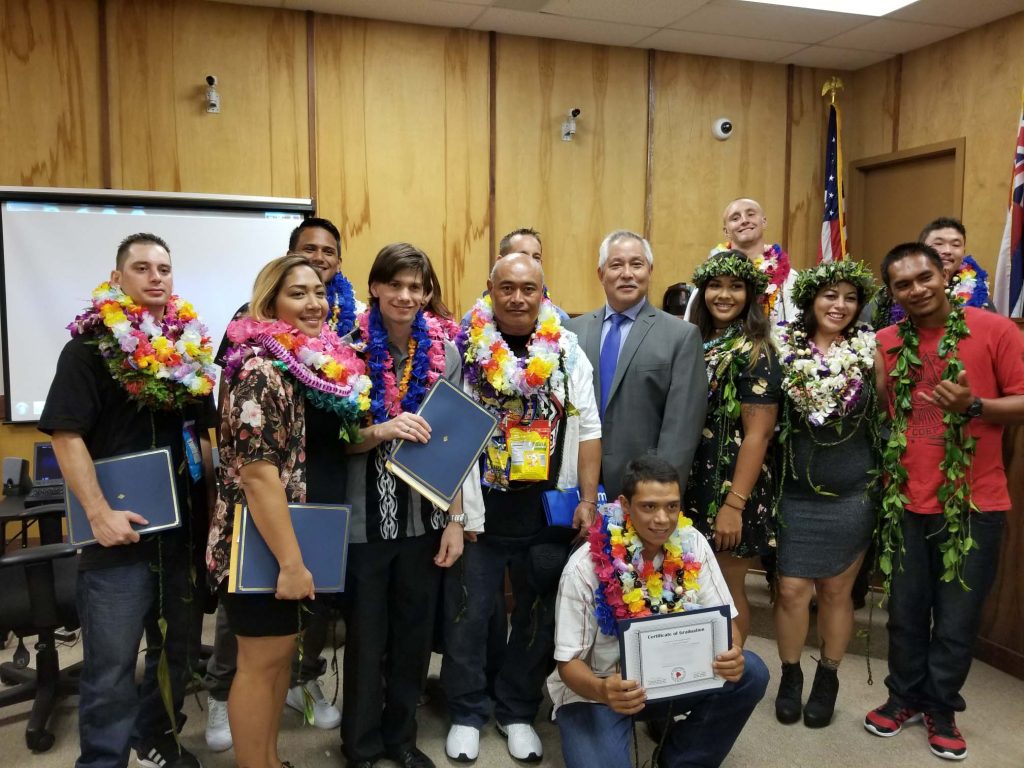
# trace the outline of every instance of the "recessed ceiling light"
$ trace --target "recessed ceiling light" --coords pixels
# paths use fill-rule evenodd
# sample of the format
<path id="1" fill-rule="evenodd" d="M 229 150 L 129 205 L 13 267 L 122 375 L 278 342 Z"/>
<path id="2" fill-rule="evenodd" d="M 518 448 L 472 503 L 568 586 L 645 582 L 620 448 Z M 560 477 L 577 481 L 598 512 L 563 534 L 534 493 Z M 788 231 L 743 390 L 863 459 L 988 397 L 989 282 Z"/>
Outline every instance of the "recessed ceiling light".
<path id="1" fill-rule="evenodd" d="M 792 7 L 880 17 L 919 1 L 917 0 L 744 0 L 750 2 Z"/>

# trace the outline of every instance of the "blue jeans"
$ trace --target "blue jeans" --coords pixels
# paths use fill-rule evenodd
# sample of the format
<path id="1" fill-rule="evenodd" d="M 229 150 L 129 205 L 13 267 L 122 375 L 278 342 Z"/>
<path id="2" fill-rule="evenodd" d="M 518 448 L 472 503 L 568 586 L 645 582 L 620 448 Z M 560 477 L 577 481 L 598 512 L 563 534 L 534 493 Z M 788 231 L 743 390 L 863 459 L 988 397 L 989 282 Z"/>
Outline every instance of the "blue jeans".
<path id="1" fill-rule="evenodd" d="M 179 728 L 185 718 L 180 711 L 190 672 L 188 657 L 192 592 L 187 556 L 164 551 L 162 578 L 149 561 L 79 572 L 76 602 L 82 629 L 84 662 L 80 680 L 79 723 L 81 753 L 75 768 L 122 768 L 127 765 L 130 748 L 145 749 L 173 728 L 159 693 L 157 670 L 162 642 L 157 622 L 160 616 L 159 585 L 163 585 L 163 613 L 168 625 L 166 641 L 173 704 Z M 139 686 L 135 680 L 136 664 L 143 632 L 147 639 L 144 678 Z"/>
<path id="2" fill-rule="evenodd" d="M 568 550 L 567 545 L 552 541 L 549 535 L 543 532 L 534 537 L 515 539 L 481 535 L 476 543 L 467 541 L 461 559 L 444 574 L 445 646 L 441 677 L 452 723 L 480 728 L 489 720 L 491 704 L 487 689 L 488 632 L 496 605 L 495 594 L 502 586 L 507 565 L 515 603 L 506 649 L 494 681 L 495 717 L 500 724 L 532 723 L 542 701 L 544 681 L 551 668 L 554 648 L 554 606 L 559 576 Z"/>
<path id="3" fill-rule="evenodd" d="M 984 602 L 996 576 L 1005 517 L 1003 512 L 974 513 L 970 517 L 970 534 L 978 545 L 966 557 L 963 578 L 970 589 L 966 590 L 957 582 L 940 581 L 944 568 L 939 545 L 946 540 L 942 514 L 923 515 L 905 511 L 903 518 L 904 553 L 901 561 L 902 571 L 895 564 L 888 607 L 889 674 L 885 681 L 891 697 L 901 704 L 929 712 L 949 713 L 963 711 L 966 705 L 960 691 L 968 675 Z"/>
<path id="4" fill-rule="evenodd" d="M 765 693 L 769 679 L 767 667 L 755 653 L 744 651 L 745 672 L 737 683 L 727 683 L 720 689 L 673 702 L 653 702 L 635 718 L 665 722 L 671 705 L 673 716 L 689 711 L 686 719 L 673 722 L 666 737 L 659 764 L 663 768 L 689 768 L 720 765 L 728 755 L 752 712 Z M 556 719 L 561 737 L 563 757 L 567 768 L 631 768 L 633 718 L 615 712 L 604 704 L 578 702 L 564 705 L 557 710 Z"/>

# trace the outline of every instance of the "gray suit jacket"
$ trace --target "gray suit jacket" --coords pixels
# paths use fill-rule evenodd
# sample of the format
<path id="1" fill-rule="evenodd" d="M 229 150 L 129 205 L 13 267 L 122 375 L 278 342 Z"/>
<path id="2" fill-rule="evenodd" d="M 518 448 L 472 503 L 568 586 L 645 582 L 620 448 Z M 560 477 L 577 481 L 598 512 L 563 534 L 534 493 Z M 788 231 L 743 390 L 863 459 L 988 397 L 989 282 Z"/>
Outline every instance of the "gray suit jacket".
<path id="1" fill-rule="evenodd" d="M 602 428 L 602 479 L 610 500 L 619 494 L 626 465 L 650 449 L 677 467 L 682 487 L 686 484 L 705 418 L 708 388 L 701 339 L 697 326 L 658 310 L 646 301 L 629 332 L 619 357 Z M 600 346 L 605 307 L 572 319 L 567 326 L 578 335 L 580 345 L 593 365 L 595 394 L 600 405 Z"/>

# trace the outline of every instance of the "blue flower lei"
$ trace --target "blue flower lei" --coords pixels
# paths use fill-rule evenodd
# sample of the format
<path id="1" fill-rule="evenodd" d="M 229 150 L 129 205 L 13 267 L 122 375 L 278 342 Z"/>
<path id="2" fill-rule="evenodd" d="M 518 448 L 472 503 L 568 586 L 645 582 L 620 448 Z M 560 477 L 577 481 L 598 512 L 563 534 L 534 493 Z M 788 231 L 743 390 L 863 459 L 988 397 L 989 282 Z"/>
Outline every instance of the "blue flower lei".
<path id="1" fill-rule="evenodd" d="M 339 336 L 344 336 L 354 330 L 356 316 L 354 291 L 351 283 L 339 270 L 334 277 L 325 285 L 328 302 L 330 309 L 327 321 L 332 330 Z"/>
<path id="2" fill-rule="evenodd" d="M 370 409 L 374 424 L 380 424 L 393 417 L 388 413 L 385 401 L 385 374 L 393 362 L 388 343 L 388 334 L 383 324 L 379 307 L 375 304 L 368 309 L 368 327 L 369 337 L 366 341 L 366 351 L 371 388 Z M 430 364 L 430 350 L 432 342 L 426 318 L 422 310 L 417 313 L 412 325 L 411 336 L 416 346 L 413 356 L 411 375 L 407 391 L 401 402 L 402 412 L 413 412 L 418 408 L 426 393 Z M 396 379 L 400 378 L 400 374 L 396 372 Z"/>
<path id="3" fill-rule="evenodd" d="M 608 604 L 605 592 L 605 581 L 599 578 L 597 587 L 595 591 L 595 602 L 594 613 L 600 630 L 604 635 L 613 636 L 618 635 L 618 621 L 611 606 Z M 598 534 L 602 539 L 604 544 L 603 548 L 607 558 L 611 561 L 611 552 L 610 533 L 608 529 L 609 516 L 600 513 L 594 525 Z"/>

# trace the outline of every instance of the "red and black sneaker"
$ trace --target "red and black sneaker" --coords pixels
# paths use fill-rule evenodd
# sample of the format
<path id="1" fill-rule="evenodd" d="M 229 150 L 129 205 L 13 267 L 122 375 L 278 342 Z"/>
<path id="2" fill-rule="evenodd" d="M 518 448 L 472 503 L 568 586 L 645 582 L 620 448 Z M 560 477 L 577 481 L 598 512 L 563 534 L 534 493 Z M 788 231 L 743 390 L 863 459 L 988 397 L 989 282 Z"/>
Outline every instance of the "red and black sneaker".
<path id="1" fill-rule="evenodd" d="M 963 760 L 967 755 L 967 745 L 956 725 L 953 713 L 924 713 L 924 719 L 928 734 L 928 742 L 932 753 L 941 758 L 952 760 Z"/>
<path id="2" fill-rule="evenodd" d="M 898 704 L 891 697 L 886 703 L 869 712 L 864 719 L 864 728 L 878 737 L 891 737 L 900 733 L 904 724 L 912 723 L 918 721 L 922 715 L 918 710 Z"/>

